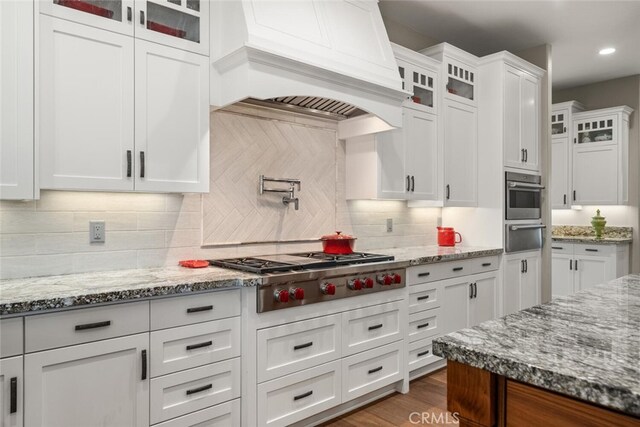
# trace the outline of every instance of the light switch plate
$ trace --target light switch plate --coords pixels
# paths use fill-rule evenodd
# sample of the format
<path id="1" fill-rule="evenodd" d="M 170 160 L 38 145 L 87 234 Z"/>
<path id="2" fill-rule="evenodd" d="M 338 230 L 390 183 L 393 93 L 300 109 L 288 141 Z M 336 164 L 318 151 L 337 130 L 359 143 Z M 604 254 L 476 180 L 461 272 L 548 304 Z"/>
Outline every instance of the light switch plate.
<path id="1" fill-rule="evenodd" d="M 389 218 L 386 220 L 387 232 L 392 232 L 393 230 L 393 219 L 391 218 Z"/>
<path id="2" fill-rule="evenodd" d="M 105 243 L 105 221 L 90 221 L 90 243 Z"/>

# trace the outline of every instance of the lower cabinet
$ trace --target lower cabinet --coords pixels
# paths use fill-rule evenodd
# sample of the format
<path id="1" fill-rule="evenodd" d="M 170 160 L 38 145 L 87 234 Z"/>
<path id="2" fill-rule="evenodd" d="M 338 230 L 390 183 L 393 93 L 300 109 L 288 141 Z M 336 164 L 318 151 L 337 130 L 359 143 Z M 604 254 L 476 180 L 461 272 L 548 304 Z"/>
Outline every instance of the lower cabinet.
<path id="1" fill-rule="evenodd" d="M 503 302 L 503 314 L 506 315 L 531 307 L 540 303 L 541 297 L 541 251 L 535 251 L 525 252 L 506 255 L 504 261 Z"/>
<path id="2" fill-rule="evenodd" d="M 24 385 L 23 374 L 23 356 L 18 356 L 0 359 L 0 425 L 3 427 L 21 427 L 23 424 L 23 389 Z"/>
<path id="3" fill-rule="evenodd" d="M 164 422 L 156 425 L 156 427 L 222 427 L 239 426 L 241 418 L 240 412 L 241 410 L 240 398 L 232 401 L 215 406 Z"/>
<path id="4" fill-rule="evenodd" d="M 148 359 L 149 337 L 146 333 L 28 354 L 25 357 L 25 404 L 28 409 L 25 413 L 25 426 L 149 426 L 149 392 Z"/>
<path id="5" fill-rule="evenodd" d="M 445 280 L 443 284 L 444 292 L 442 310 L 442 315 L 443 334 L 445 334 L 476 325 L 485 321 L 498 317 L 498 280 L 496 271 L 482 274 L 466 276 L 462 278 Z"/>

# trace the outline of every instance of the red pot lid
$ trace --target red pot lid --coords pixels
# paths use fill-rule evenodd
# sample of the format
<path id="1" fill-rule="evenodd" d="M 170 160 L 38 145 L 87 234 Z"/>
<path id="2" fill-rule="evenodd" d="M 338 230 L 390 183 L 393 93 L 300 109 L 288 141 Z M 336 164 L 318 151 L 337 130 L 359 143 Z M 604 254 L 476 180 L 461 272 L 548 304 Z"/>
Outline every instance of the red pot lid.
<path id="1" fill-rule="evenodd" d="M 341 231 L 336 231 L 335 234 L 327 235 L 321 237 L 321 240 L 356 240 L 356 238 L 352 236 L 344 234 L 343 235 Z"/>

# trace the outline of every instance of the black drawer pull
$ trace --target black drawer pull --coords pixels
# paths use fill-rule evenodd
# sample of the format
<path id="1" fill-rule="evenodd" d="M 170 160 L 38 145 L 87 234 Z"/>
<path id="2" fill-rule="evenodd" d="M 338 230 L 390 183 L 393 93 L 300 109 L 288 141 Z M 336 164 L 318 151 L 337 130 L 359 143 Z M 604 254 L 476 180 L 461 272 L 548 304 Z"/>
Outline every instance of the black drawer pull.
<path id="1" fill-rule="evenodd" d="M 454 273 L 455 272 L 464 270 L 463 269 L 463 267 L 457 267 L 453 268 Z"/>
<path id="2" fill-rule="evenodd" d="M 126 177 L 129 178 L 132 176 L 132 152 L 131 150 L 127 150 L 126 154 L 127 156 L 127 170 Z"/>
<path id="3" fill-rule="evenodd" d="M 106 327 L 111 325 L 111 321 L 101 321 L 103 322 L 98 322 L 86 324 L 76 325 L 75 328 L 76 331 Z"/>
<path id="4" fill-rule="evenodd" d="M 307 343 L 306 343 L 294 346 L 294 350 L 297 350 L 307 348 L 312 346 L 313 344 L 313 342 L 309 342 Z"/>
<path id="5" fill-rule="evenodd" d="M 562 247 L 556 246 L 552 246 L 552 249 L 561 250 L 564 248 Z"/>
<path id="6" fill-rule="evenodd" d="M 368 329 L 369 331 L 379 329 L 383 327 L 383 324 L 380 324 L 376 325 L 368 327 Z"/>
<path id="7" fill-rule="evenodd" d="M 424 295 L 426 296 L 421 296 L 416 299 L 419 301 L 429 299 L 430 296 L 428 295 Z"/>
<path id="8" fill-rule="evenodd" d="M 304 393 L 296 396 L 294 396 L 294 401 L 296 401 L 310 396 L 314 393 L 313 392 L 312 390 L 309 391 Z"/>
<path id="9" fill-rule="evenodd" d="M 598 249 L 586 248 L 585 251 L 590 252 L 598 252 Z"/>
<path id="10" fill-rule="evenodd" d="M 428 350 L 421 352 L 417 354 L 417 357 L 421 357 L 429 354 L 431 352 Z"/>
<path id="11" fill-rule="evenodd" d="M 186 391 L 186 395 L 189 395 L 197 393 L 208 390 L 213 388 L 212 384 L 208 384 L 206 385 L 192 389 Z"/>
<path id="12" fill-rule="evenodd" d="M 190 345 L 186 346 L 186 350 L 191 350 L 206 347 L 210 346 L 214 343 L 212 341 L 208 341 L 202 343 Z"/>
<path id="13" fill-rule="evenodd" d="M 380 366 L 379 367 L 368 370 L 368 374 L 372 374 L 380 371 L 384 368 L 381 366 Z"/>
<path id="14" fill-rule="evenodd" d="M 486 267 L 491 266 L 492 263 L 482 263 L 482 267 Z"/>
<path id="15" fill-rule="evenodd" d="M 195 307 L 187 309 L 187 313 L 193 313 L 207 311 L 213 310 L 213 305 L 209 305 L 207 306 Z"/>
<path id="16" fill-rule="evenodd" d="M 429 326 L 429 323 L 425 323 L 425 324 L 418 325 L 417 328 L 417 329 L 421 329 Z"/>
<path id="17" fill-rule="evenodd" d="M 418 277 L 426 277 L 430 275 L 430 272 L 422 272 L 424 273 L 420 273 L 419 272 Z"/>
<path id="18" fill-rule="evenodd" d="M 147 378 L 147 352 L 146 350 L 142 350 L 141 352 L 142 360 L 142 371 L 141 380 L 146 380 Z"/>
<path id="19" fill-rule="evenodd" d="M 17 377 L 12 377 L 10 380 L 10 414 L 16 413 L 17 411 Z"/>

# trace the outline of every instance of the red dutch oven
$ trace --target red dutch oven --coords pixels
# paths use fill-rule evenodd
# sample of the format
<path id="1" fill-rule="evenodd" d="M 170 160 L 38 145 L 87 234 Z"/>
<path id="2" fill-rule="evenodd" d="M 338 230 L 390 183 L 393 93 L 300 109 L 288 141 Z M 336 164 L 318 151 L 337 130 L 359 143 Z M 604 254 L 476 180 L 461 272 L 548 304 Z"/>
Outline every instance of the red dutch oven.
<path id="1" fill-rule="evenodd" d="M 356 238 L 348 235 L 342 234 L 341 231 L 336 231 L 335 234 L 327 235 L 321 237 L 323 245 L 323 252 L 329 254 L 339 255 L 343 255 L 350 254 L 354 252 L 354 247 Z"/>

